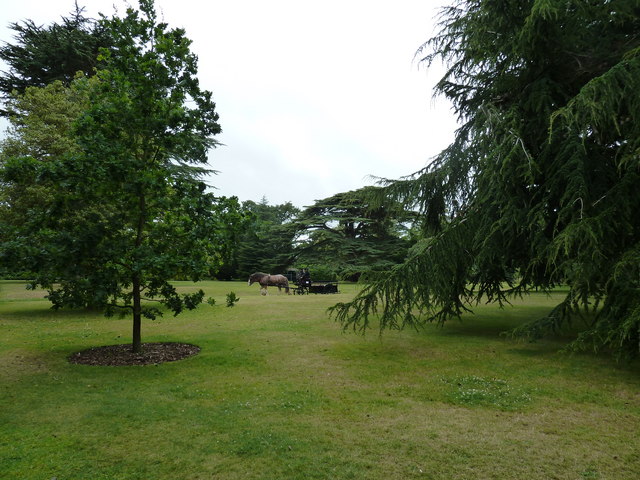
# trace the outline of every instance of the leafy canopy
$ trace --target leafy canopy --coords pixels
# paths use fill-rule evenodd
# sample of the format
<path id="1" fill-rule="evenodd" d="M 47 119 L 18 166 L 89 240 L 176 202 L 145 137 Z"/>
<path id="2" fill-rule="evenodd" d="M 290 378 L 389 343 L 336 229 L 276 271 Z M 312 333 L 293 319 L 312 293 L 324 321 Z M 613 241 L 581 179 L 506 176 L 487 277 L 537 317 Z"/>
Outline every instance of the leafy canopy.
<path id="1" fill-rule="evenodd" d="M 458 317 L 479 301 L 504 302 L 514 295 L 562 284 L 570 286 L 566 299 L 545 318 L 521 328 L 517 333 L 535 337 L 562 326 L 587 309 L 597 312 L 573 346 L 577 348 L 610 349 L 620 356 L 636 356 L 640 351 L 640 199 L 637 188 L 640 183 L 640 17 L 640 4 L 634 0 L 603 2 L 536 0 L 481 1 L 461 0 L 442 10 L 440 32 L 421 47 L 416 55 L 428 65 L 442 59 L 449 68 L 436 89 L 451 100 L 461 122 L 454 141 L 428 167 L 399 181 L 385 183 L 384 195 L 420 210 L 425 220 L 424 238 L 415 245 L 406 261 L 367 286 L 353 302 L 337 305 L 331 310 L 345 327 L 368 328 L 372 314 L 380 314 L 381 328 L 399 328 Z"/>
<path id="2" fill-rule="evenodd" d="M 260 202 L 246 201 L 242 205 L 247 217 L 244 231 L 238 240 L 237 259 L 235 277 L 246 278 L 251 274 L 257 271 L 261 271 L 273 273 L 282 273 L 293 263 L 294 257 L 293 233 L 290 227 L 292 220 L 299 214 L 299 210 L 289 202 L 278 205 L 269 205 L 265 197 Z"/>
<path id="3" fill-rule="evenodd" d="M 213 197 L 203 180 L 206 170 L 207 151 L 216 144 L 213 137 L 221 131 L 211 93 L 200 88 L 197 78 L 197 60 L 182 29 L 171 29 L 158 21 L 152 0 L 140 0 L 140 10 L 129 8 L 124 17 L 102 18 L 101 25 L 113 37 L 113 48 L 102 50 L 100 68 L 94 80 L 78 79 L 68 91 L 57 84 L 52 94 L 56 101 L 52 105 L 69 103 L 65 120 L 56 132 L 73 145 L 39 158 L 28 150 L 34 145 L 27 133 L 55 127 L 48 121 L 22 130 L 16 141 L 24 145 L 24 153 L 4 159 L 0 178 L 14 195 L 3 206 L 1 259 L 35 275 L 33 284 L 46 287 L 54 307 L 89 305 L 133 314 L 133 350 L 141 350 L 141 318 L 158 316 L 164 310 L 149 302 L 158 301 L 176 315 L 201 303 L 204 293 L 179 294 L 169 281 L 178 277 L 198 280 L 220 266 L 229 238 L 239 222 L 237 200 Z M 30 89 L 18 100 L 28 115 L 34 112 L 26 100 L 38 91 Z M 22 192 L 33 188 L 41 192 L 39 201 L 31 204 Z M 15 204 L 25 210 L 25 222 L 12 221 Z M 72 121 L 71 132 L 65 128 Z"/>

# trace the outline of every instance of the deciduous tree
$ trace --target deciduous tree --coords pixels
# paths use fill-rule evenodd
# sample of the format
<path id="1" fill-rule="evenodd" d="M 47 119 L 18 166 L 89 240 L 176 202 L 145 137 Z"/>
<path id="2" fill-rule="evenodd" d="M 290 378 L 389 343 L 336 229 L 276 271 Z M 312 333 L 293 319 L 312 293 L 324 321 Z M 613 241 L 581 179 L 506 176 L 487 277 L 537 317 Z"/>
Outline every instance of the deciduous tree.
<path id="1" fill-rule="evenodd" d="M 267 199 L 263 198 L 260 202 L 247 201 L 243 202 L 243 209 L 247 212 L 248 218 L 245 230 L 239 240 L 237 271 L 237 276 L 244 278 L 257 271 L 262 271 L 270 273 L 282 273 L 292 264 L 294 257 L 293 244 L 294 232 L 291 228 L 291 223 L 300 211 L 289 202 L 278 205 L 269 205 Z"/>
<path id="2" fill-rule="evenodd" d="M 101 24 L 114 39 L 113 48 L 102 51 L 101 66 L 95 81 L 83 83 L 89 103 L 75 120 L 72 137 L 76 145 L 44 161 L 30 153 L 5 159 L 1 173 L 3 182 L 15 188 L 38 186 L 46 192 L 47 199 L 30 206 L 23 223 L 7 222 L 3 224 L 2 259 L 21 263 L 23 268 L 35 273 L 33 284 L 47 288 L 54 307 L 93 305 L 107 310 L 129 312 L 133 320 L 133 351 L 141 350 L 141 317 L 153 318 L 164 311 L 152 302 L 159 302 L 176 315 L 185 309 L 195 308 L 203 299 L 203 291 L 180 295 L 169 281 L 177 276 L 198 280 L 220 265 L 238 209 L 237 200 L 215 198 L 204 182 L 208 150 L 216 144 L 214 137 L 221 131 L 211 93 L 200 88 L 197 76 L 197 60 L 183 29 L 172 29 L 158 21 L 152 0 L 141 0 L 139 10 L 129 8 L 124 17 L 103 18 Z"/>

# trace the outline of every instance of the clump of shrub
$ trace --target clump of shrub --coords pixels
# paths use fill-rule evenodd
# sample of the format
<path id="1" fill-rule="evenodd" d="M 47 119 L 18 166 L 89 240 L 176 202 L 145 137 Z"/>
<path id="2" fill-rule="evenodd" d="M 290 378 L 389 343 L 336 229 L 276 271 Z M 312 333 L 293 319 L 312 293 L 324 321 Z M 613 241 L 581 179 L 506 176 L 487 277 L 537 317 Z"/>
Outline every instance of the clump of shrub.
<path id="1" fill-rule="evenodd" d="M 241 299 L 234 293 L 236 292 L 230 291 L 226 296 L 226 306 L 228 307 L 232 307 Z"/>
<path id="2" fill-rule="evenodd" d="M 233 291 L 226 294 L 226 306 L 229 307 L 233 307 L 240 299 Z M 207 303 L 212 306 L 216 306 L 216 300 L 212 297 L 207 298 Z"/>

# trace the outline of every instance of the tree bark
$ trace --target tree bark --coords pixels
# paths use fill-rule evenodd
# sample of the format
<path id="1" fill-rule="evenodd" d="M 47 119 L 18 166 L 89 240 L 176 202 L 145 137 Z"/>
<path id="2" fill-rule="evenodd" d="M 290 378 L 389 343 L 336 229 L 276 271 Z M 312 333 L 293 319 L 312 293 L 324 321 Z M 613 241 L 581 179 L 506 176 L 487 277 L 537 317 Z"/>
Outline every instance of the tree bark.
<path id="1" fill-rule="evenodd" d="M 138 353 L 142 352 L 141 331 L 141 297 L 140 280 L 137 275 L 133 280 L 132 292 L 133 296 L 133 321 L 132 344 L 132 350 L 134 353 Z"/>
<path id="2" fill-rule="evenodd" d="M 142 310 L 141 303 L 141 280 L 140 273 L 136 271 L 133 276 L 132 281 L 133 319 L 132 346 L 132 352 L 137 353 L 142 352 L 141 331 L 141 314 Z M 139 194 L 139 212 L 136 238 L 135 243 L 136 250 L 142 245 L 144 228 L 146 215 L 146 200 L 144 194 Z"/>

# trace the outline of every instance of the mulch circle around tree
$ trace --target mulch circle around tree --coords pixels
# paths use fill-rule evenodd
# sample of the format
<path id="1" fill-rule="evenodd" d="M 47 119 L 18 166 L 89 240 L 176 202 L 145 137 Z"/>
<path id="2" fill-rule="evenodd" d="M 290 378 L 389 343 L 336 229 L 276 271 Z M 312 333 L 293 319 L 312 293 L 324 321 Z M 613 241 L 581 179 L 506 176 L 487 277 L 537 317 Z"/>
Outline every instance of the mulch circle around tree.
<path id="1" fill-rule="evenodd" d="M 81 351 L 73 354 L 68 357 L 70 363 L 98 366 L 116 366 L 149 365 L 181 360 L 197 354 L 201 351 L 199 346 L 189 344 L 166 342 L 161 342 L 157 343 L 143 343 L 141 353 L 132 353 L 130 344 L 115 345 L 96 347 Z"/>

